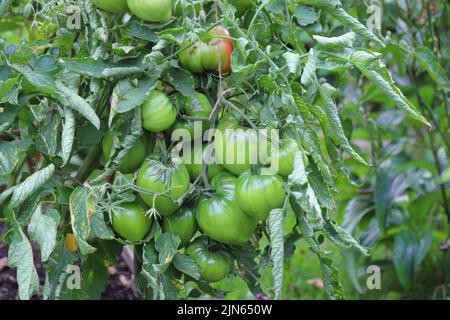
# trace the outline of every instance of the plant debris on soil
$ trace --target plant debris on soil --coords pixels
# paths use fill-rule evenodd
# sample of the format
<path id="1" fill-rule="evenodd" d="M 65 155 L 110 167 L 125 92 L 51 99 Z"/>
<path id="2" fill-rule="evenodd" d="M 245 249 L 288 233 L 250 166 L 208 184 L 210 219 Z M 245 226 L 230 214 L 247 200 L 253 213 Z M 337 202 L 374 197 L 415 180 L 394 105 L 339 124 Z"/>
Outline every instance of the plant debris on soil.
<path id="1" fill-rule="evenodd" d="M 131 271 L 126 264 L 121 256 L 119 258 L 119 264 L 108 269 L 110 275 L 107 286 L 101 297 L 102 300 L 135 300 L 137 298 L 132 289 L 133 280 L 133 276 Z M 16 278 L 16 270 L 9 267 L 8 264 L 8 244 L 0 241 L 0 300 L 19 300 L 18 290 L 18 286 Z M 32 242 L 33 255 L 37 272 L 39 277 L 40 285 L 43 286 L 45 279 L 45 271 L 41 263 L 39 247 L 34 243 Z M 34 296 L 32 300 L 41 300 L 43 296 Z M 0 224 L 0 234 L 2 233 L 4 225 Z"/>

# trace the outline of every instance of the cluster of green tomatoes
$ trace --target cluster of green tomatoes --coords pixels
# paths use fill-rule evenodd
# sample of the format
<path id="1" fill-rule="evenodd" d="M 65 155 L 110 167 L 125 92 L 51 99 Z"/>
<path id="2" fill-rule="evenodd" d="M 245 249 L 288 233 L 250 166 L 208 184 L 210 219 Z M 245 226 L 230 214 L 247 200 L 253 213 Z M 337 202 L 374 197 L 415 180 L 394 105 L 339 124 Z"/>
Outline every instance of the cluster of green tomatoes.
<path id="1" fill-rule="evenodd" d="M 299 150 L 296 140 L 288 138 L 280 139 L 278 153 L 270 155 L 269 163 L 276 156 L 279 170 L 272 174 L 261 174 L 251 162 L 253 138 L 244 132 L 238 139 L 233 135 L 224 134 L 213 140 L 215 163 L 206 165 L 193 160 L 197 156 L 193 151 L 191 161 L 174 161 L 169 158 L 162 160 L 158 153 L 148 154 L 150 136 L 145 132 L 124 155 L 118 170 L 124 174 L 135 174 L 138 197 L 136 201 L 118 205 L 110 216 L 113 230 L 126 241 L 136 243 L 144 239 L 150 229 L 153 219 L 160 220 L 163 232 L 171 232 L 179 236 L 181 244 L 202 269 L 201 279 L 208 282 L 216 282 L 225 278 L 231 271 L 233 260 L 225 245 L 242 246 L 253 236 L 259 224 L 267 219 L 272 210 L 283 206 L 286 199 L 285 182 L 287 177 L 293 170 L 294 157 Z M 185 120 L 184 116 L 208 119 L 213 111 L 209 98 L 201 93 L 196 93 L 195 97 L 185 97 L 175 92 L 181 100 L 182 110 L 178 111 L 164 91 L 154 90 L 141 106 L 142 126 L 147 133 L 170 133 L 177 129 L 184 129 L 192 135 L 194 131 L 193 122 Z M 194 73 L 211 72 L 229 73 L 231 68 L 232 41 L 221 36 L 229 36 L 227 30 L 217 26 L 209 32 L 213 36 L 219 36 L 208 43 L 189 43 L 179 56 L 180 66 Z M 117 1 L 94 0 L 99 7 L 112 12 L 123 12 L 129 10 L 137 16 L 148 21 L 159 21 L 169 19 L 172 14 L 172 0 L 139 0 Z M 216 128 L 224 132 L 228 129 L 246 129 L 235 114 L 222 112 Z M 184 199 L 192 183 L 199 181 L 200 175 L 207 176 L 208 190 L 194 199 Z M 113 149 L 118 133 L 110 132 L 104 136 L 102 143 L 103 155 L 106 160 L 118 154 Z M 157 218 L 147 216 L 150 208 L 157 213 Z M 210 122 L 202 120 L 202 130 L 209 128 Z M 200 157 L 202 159 L 208 146 L 204 144 Z M 240 152 L 244 154 L 243 161 L 236 161 Z M 235 157 L 227 157 L 231 152 Z"/>

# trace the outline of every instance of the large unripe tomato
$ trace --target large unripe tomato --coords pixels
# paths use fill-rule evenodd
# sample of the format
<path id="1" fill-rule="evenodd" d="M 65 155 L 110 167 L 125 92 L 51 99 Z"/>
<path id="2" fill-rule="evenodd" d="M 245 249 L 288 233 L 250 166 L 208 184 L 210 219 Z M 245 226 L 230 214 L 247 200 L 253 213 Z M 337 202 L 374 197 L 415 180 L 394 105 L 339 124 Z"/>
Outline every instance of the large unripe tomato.
<path id="1" fill-rule="evenodd" d="M 93 3 L 99 8 L 108 12 L 115 13 L 125 13 L 128 11 L 127 0 L 93 0 Z"/>
<path id="2" fill-rule="evenodd" d="M 273 209 L 282 207 L 286 196 L 283 186 L 284 183 L 282 178 L 278 175 L 262 175 L 252 174 L 251 171 L 245 171 L 238 179 L 236 186 L 236 198 L 239 205 L 246 213 L 260 220 L 266 220 L 269 215 L 271 210 Z"/>
<path id="3" fill-rule="evenodd" d="M 249 128 L 241 127 L 239 123 L 234 119 L 230 118 L 220 122 L 217 129 L 214 140 L 215 154 L 218 163 L 223 165 L 227 170 L 235 175 L 239 175 L 252 167 L 250 165 L 259 163 L 262 159 L 259 155 L 258 144 L 258 135 L 253 129 Z"/>
<path id="4" fill-rule="evenodd" d="M 147 152 L 148 144 L 148 140 L 145 135 L 142 135 L 135 143 L 131 149 L 129 149 L 123 158 L 118 170 L 119 171 L 126 174 L 131 173 L 137 170 L 145 158 Z M 113 132 L 108 132 L 104 137 L 102 141 L 102 145 L 103 155 L 105 159 L 109 159 L 110 157 L 113 144 L 116 134 Z"/>
<path id="5" fill-rule="evenodd" d="M 202 270 L 200 278 L 205 281 L 211 283 L 217 282 L 226 278 L 229 274 L 231 270 L 233 261 L 231 255 L 226 252 L 221 250 L 213 251 L 208 248 L 208 239 L 202 235 L 194 241 L 186 250 L 187 254 L 193 257 Z"/>
<path id="6" fill-rule="evenodd" d="M 188 116 L 195 117 L 208 118 L 212 110 L 211 104 L 208 99 L 205 95 L 200 93 L 196 93 L 196 98 L 186 97 L 182 97 L 183 108 L 183 112 Z M 171 130 L 173 132 L 178 129 L 184 129 L 190 136 L 190 140 L 198 139 L 202 139 L 202 137 L 195 137 L 195 129 L 194 131 L 196 121 L 201 125 L 201 135 L 209 128 L 209 123 L 208 121 L 194 120 L 187 119 L 180 121 L 176 121 Z"/>
<path id="7" fill-rule="evenodd" d="M 178 207 L 177 201 L 188 191 L 190 183 L 189 174 L 184 164 L 176 164 L 172 163 L 168 164 L 164 164 L 156 160 L 146 159 L 139 170 L 137 176 L 136 185 L 146 191 L 139 192 L 140 196 L 148 206 L 157 210 L 160 215 L 166 216 L 172 214 Z"/>
<path id="8" fill-rule="evenodd" d="M 185 43 L 182 48 L 188 48 L 181 52 L 179 56 L 180 64 L 185 68 L 195 73 L 201 73 L 207 71 L 214 71 L 218 73 L 227 73 L 231 71 L 231 56 L 234 49 L 233 43 L 230 39 L 222 38 L 231 36 L 225 28 L 219 26 L 210 30 L 209 33 L 213 38 L 208 44 L 198 41 L 192 45 L 189 43 Z"/>
<path id="9" fill-rule="evenodd" d="M 216 191 L 215 197 L 207 198 L 202 198 L 199 203 L 197 209 L 197 220 L 199 225 L 203 232 L 213 239 L 222 243 L 232 245 L 242 245 L 250 239 L 256 229 L 258 222 L 255 218 L 249 215 L 242 210 L 237 203 L 235 195 L 235 190 L 237 178 L 226 172 L 221 172 L 213 178 L 211 185 Z"/>
<path id="10" fill-rule="evenodd" d="M 182 207 L 184 208 L 179 208 L 176 212 L 169 216 L 164 217 L 162 225 L 163 232 L 171 232 L 179 236 L 181 241 L 181 246 L 184 246 L 189 243 L 189 242 L 194 235 L 198 228 L 194 210 L 188 207 Z"/>
<path id="11" fill-rule="evenodd" d="M 171 19 L 172 13 L 172 0 L 128 0 L 128 6 L 131 12 L 138 17 L 145 21 L 152 22 L 167 22 Z"/>
<path id="12" fill-rule="evenodd" d="M 210 182 L 216 175 L 224 170 L 223 166 L 220 165 L 214 162 L 215 158 L 214 159 L 213 145 L 203 145 L 203 154 L 193 147 L 191 150 L 191 157 L 190 161 L 184 162 L 187 168 L 191 179 L 191 181 L 195 181 L 201 174 L 203 169 L 203 161 L 206 162 L 207 168 L 207 172 L 206 170 L 207 176 Z"/>
<path id="13" fill-rule="evenodd" d="M 284 177 L 286 177 L 291 174 L 294 168 L 294 161 L 296 153 L 300 150 L 295 139 L 287 138 L 280 140 L 280 144 L 278 156 L 278 163 L 279 167 L 278 174 Z"/>
<path id="14" fill-rule="evenodd" d="M 112 221 L 112 226 L 116 233 L 126 240 L 133 242 L 137 242 L 143 239 L 148 232 L 150 228 L 151 224 L 151 220 L 145 215 L 145 211 L 143 207 L 137 202 L 133 202 L 129 203 L 124 203 L 117 206 L 113 208 L 111 217 Z"/>
<path id="15" fill-rule="evenodd" d="M 142 118 L 143 122 L 143 128 L 149 131 L 154 132 L 161 132 L 171 127 L 175 121 L 177 113 L 176 108 L 172 104 L 167 96 L 163 93 L 159 91 L 153 91 L 141 107 Z"/>

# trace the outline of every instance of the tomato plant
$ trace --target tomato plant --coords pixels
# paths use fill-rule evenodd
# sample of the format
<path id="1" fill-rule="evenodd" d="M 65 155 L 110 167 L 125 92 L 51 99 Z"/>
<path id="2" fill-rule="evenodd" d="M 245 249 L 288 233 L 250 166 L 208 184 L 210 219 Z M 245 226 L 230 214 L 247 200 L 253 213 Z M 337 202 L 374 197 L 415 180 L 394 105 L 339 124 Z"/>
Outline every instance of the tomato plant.
<path id="1" fill-rule="evenodd" d="M 8 266 L 0 268 L 0 273 L 15 274 L 13 298 L 74 299 L 101 299 L 112 288 L 110 272 L 120 266 L 129 277 L 128 293 L 141 299 L 250 298 L 414 298 L 444 297 L 450 280 L 448 273 L 450 202 L 448 70 L 449 42 L 446 2 L 422 1 L 222 0 L 85 0 L 81 1 L 7 0 L 0 2 L 0 253 L 8 252 Z M 367 290 L 367 275 L 373 266 L 380 266 L 383 282 L 381 290 Z M 67 284 L 68 269 L 81 269 L 81 289 Z"/>

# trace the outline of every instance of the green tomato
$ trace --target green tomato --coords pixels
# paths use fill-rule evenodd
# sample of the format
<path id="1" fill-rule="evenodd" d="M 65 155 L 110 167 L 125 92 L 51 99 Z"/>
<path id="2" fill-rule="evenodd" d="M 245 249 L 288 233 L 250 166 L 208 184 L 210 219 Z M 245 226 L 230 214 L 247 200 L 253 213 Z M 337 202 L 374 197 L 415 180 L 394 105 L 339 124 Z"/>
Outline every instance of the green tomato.
<path id="1" fill-rule="evenodd" d="M 250 170 L 243 173 L 238 179 L 236 186 L 236 198 L 240 208 L 250 215 L 260 220 L 265 221 L 269 215 L 271 210 L 282 207 L 286 196 L 283 186 L 283 179 L 277 175 L 254 175 Z"/>
<path id="2" fill-rule="evenodd" d="M 258 222 L 255 218 L 247 214 L 241 209 L 237 203 L 235 195 L 235 190 L 237 178 L 226 172 L 221 172 L 213 178 L 211 183 L 212 187 L 216 189 L 216 195 L 210 198 L 203 197 L 200 201 L 197 208 L 197 221 L 202 231 L 213 239 L 222 243 L 232 245 L 242 245 L 250 239 L 256 229 Z"/>
<path id="3" fill-rule="evenodd" d="M 151 132 L 161 132 L 171 127 L 175 121 L 177 113 L 176 108 L 172 104 L 167 96 L 163 93 L 159 91 L 153 91 L 144 103 L 141 108 L 143 123 L 143 128 Z"/>
<path id="4" fill-rule="evenodd" d="M 157 210 L 160 215 L 167 216 L 173 213 L 178 207 L 177 201 L 188 191 L 190 184 L 189 174 L 184 164 L 164 164 L 156 160 L 146 159 L 140 168 L 137 175 L 136 185 L 142 189 L 157 194 L 151 194 L 143 192 L 139 193 L 141 197 L 148 206 Z"/>
<path id="5" fill-rule="evenodd" d="M 183 97 L 184 99 L 184 110 L 187 114 L 191 116 L 208 117 L 212 111 L 212 107 L 210 102 L 206 95 L 198 92 L 197 91 L 195 99 L 191 97 Z"/>
<path id="6" fill-rule="evenodd" d="M 294 168 L 294 162 L 296 153 L 300 150 L 295 139 L 287 138 L 280 140 L 280 146 L 278 156 L 278 163 L 279 167 L 278 174 L 284 177 L 286 177 L 291 174 Z"/>
<path id="7" fill-rule="evenodd" d="M 198 238 L 186 249 L 186 253 L 193 257 L 202 270 L 200 278 L 205 281 L 211 283 L 217 282 L 226 278 L 230 274 L 233 262 L 231 255 L 224 251 L 219 250 L 213 251 L 208 248 L 208 239 L 203 236 Z"/>
<path id="8" fill-rule="evenodd" d="M 192 72 L 197 73 L 201 73 L 205 71 L 202 61 L 202 56 L 201 52 L 207 50 L 208 50 L 208 45 L 204 43 L 199 41 L 191 46 L 189 42 L 185 43 L 182 47 L 183 51 L 180 52 L 179 57 L 179 61 L 182 67 Z"/>
<path id="9" fill-rule="evenodd" d="M 145 21 L 152 22 L 167 22 L 171 19 L 172 15 L 172 0 L 128 0 L 128 6 L 131 12 L 138 17 Z"/>
<path id="10" fill-rule="evenodd" d="M 223 165 L 227 170 L 235 175 L 239 175 L 250 168 L 252 164 L 256 164 L 258 159 L 258 137 L 250 128 L 242 128 L 235 119 L 230 118 L 220 122 L 217 129 L 214 141 L 215 155 L 218 163 Z"/>
<path id="11" fill-rule="evenodd" d="M 194 210 L 187 207 L 182 207 L 184 208 L 179 208 L 176 212 L 169 216 L 163 218 L 162 228 L 163 232 L 171 232 L 179 236 L 181 240 L 181 246 L 184 246 L 189 243 L 189 242 L 196 232 L 198 228 Z"/>
<path id="12" fill-rule="evenodd" d="M 94 5 L 95 5 L 101 9 L 112 13 L 125 13 L 128 11 L 127 0 L 93 0 Z"/>
<path id="13" fill-rule="evenodd" d="M 119 171 L 125 174 L 132 173 L 137 170 L 142 163 L 145 158 L 147 152 L 148 144 L 148 140 L 146 136 L 142 135 L 135 143 L 131 149 L 129 149 L 123 158 L 118 170 Z M 111 154 L 113 143 L 117 133 L 112 132 L 108 132 L 104 137 L 102 141 L 102 145 L 103 155 L 105 159 L 109 159 Z"/>
<path id="14" fill-rule="evenodd" d="M 151 220 L 145 215 L 145 211 L 143 207 L 135 201 L 130 203 L 124 203 L 117 206 L 113 208 L 111 217 L 112 219 L 112 226 L 116 233 L 120 235 L 124 239 L 133 242 L 137 242 L 143 239 L 148 232 L 151 226 Z"/>
<path id="15" fill-rule="evenodd" d="M 224 170 L 223 166 L 216 163 L 210 163 L 213 162 L 213 154 L 212 150 L 213 145 L 202 145 L 203 153 L 204 154 L 200 155 L 196 148 L 191 148 L 191 157 L 190 161 L 185 162 L 186 167 L 188 170 L 191 180 L 194 181 L 201 175 L 203 167 L 203 161 L 207 160 L 206 162 L 212 164 L 207 164 L 207 169 L 206 173 L 209 181 L 211 181 L 216 175 Z"/>

